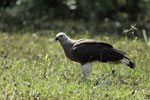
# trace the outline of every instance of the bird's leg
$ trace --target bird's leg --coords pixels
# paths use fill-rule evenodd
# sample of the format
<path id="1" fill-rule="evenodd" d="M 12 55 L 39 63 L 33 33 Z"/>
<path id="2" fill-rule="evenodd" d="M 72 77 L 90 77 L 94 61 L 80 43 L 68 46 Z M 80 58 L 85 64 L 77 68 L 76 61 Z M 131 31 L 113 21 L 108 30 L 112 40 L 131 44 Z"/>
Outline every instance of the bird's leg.
<path id="1" fill-rule="evenodd" d="M 92 64 L 91 63 L 87 63 L 81 66 L 82 70 L 83 76 L 84 77 L 88 76 L 91 70 Z"/>

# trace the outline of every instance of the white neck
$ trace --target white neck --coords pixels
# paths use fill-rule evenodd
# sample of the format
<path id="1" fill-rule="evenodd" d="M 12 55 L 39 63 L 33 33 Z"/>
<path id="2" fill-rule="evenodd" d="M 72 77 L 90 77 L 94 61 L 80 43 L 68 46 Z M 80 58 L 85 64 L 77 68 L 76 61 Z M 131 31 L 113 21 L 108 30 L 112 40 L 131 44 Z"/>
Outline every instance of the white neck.
<path id="1" fill-rule="evenodd" d="M 73 41 L 68 37 L 65 41 L 60 41 L 61 45 L 63 45 L 68 44 L 66 45 L 71 44 L 72 44 Z"/>

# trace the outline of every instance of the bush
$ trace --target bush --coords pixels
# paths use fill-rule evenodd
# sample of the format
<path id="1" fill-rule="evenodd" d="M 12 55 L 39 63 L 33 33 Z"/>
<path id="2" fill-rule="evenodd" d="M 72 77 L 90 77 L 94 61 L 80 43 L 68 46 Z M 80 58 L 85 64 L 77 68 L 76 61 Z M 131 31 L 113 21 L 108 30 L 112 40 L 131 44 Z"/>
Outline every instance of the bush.
<path id="1" fill-rule="evenodd" d="M 140 20 L 144 18 L 148 18 L 149 20 L 150 13 L 149 15 L 150 9 L 150 0 L 112 0 L 108 2 L 107 0 L 64 0 L 2 0 L 4 1 L 0 1 L 0 7 L 5 9 L 6 8 L 10 8 L 11 12 L 16 13 L 17 13 L 17 15 L 21 14 L 22 15 L 23 14 L 28 15 L 26 14 L 32 15 L 34 12 L 34 18 L 36 13 L 37 15 L 38 16 L 48 15 L 52 18 L 72 18 L 91 19 L 101 19 L 105 18 L 116 19 L 124 20 L 125 19 L 136 20 Z"/>

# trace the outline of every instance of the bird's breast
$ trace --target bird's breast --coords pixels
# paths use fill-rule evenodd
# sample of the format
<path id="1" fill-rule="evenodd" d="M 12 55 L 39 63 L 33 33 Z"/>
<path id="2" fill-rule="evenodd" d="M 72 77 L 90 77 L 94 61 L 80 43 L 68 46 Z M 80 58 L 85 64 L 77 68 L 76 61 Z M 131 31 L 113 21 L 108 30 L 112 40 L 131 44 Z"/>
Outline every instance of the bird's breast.
<path id="1" fill-rule="evenodd" d="M 71 46 L 63 46 L 63 49 L 66 56 L 71 60 L 75 61 L 75 59 L 72 53 L 72 51 Z"/>
<path id="2" fill-rule="evenodd" d="M 71 50 L 64 50 L 66 56 L 71 60 L 75 61 L 75 58 L 74 58 L 72 53 Z"/>

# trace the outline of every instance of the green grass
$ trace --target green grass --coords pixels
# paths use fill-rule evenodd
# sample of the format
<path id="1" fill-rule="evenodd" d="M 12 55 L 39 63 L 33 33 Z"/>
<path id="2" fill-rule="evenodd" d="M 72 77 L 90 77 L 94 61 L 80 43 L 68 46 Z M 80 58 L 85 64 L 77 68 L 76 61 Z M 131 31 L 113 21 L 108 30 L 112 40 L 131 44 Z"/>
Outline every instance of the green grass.
<path id="1" fill-rule="evenodd" d="M 49 100 L 141 100 L 150 99 L 150 48 L 144 42 L 139 39 L 131 39 L 124 37 L 121 38 L 117 36 L 108 36 L 96 35 L 91 38 L 103 41 L 113 44 L 115 48 L 116 47 L 121 49 L 127 52 L 136 65 L 136 68 L 133 70 L 128 67 L 124 65 L 118 65 L 106 64 L 97 62 L 93 63 L 93 67 L 89 77 L 82 79 L 82 74 L 80 64 L 71 61 L 65 58 L 61 47 L 58 42 L 54 41 L 55 37 L 55 33 L 52 35 L 24 34 L 23 35 L 15 34 L 11 35 L 6 33 L 4 34 L 1 33 L 0 36 L 0 100 L 36 100 L 40 99 Z M 90 38 L 89 32 L 85 35 L 83 34 L 81 35 L 71 36 L 71 38 Z"/>

